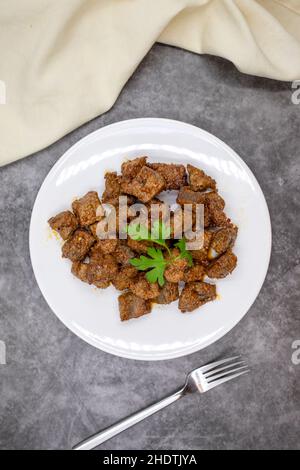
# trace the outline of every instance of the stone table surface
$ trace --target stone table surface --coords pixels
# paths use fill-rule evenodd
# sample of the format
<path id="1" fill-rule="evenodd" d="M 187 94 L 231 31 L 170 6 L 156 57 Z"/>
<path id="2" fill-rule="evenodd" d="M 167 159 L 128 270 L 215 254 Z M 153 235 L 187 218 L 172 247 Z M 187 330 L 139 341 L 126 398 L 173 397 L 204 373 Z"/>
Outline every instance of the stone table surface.
<path id="1" fill-rule="evenodd" d="M 112 109 L 34 155 L 0 169 L 0 268 L 0 340 L 5 341 L 7 352 L 7 365 L 0 365 L 0 449 L 68 449 L 79 440 L 129 414 L 161 398 L 181 385 L 186 372 L 221 355 L 240 352 L 247 356 L 253 372 L 238 381 L 204 396 L 188 397 L 102 445 L 101 449 L 285 449 L 300 448 L 300 366 L 292 363 L 293 341 L 300 340 L 299 289 L 300 260 L 299 197 L 299 151 L 300 105 L 291 104 L 291 84 L 240 74 L 230 62 L 214 57 L 197 55 L 170 47 L 155 45 L 126 86 Z M 138 362 L 111 356 L 90 346 L 67 330 L 51 311 L 42 296 L 32 272 L 28 243 L 29 222 L 34 201 L 40 186 L 51 167 L 67 149 L 85 135 L 107 124 L 135 117 L 166 117 L 191 123 L 213 133 L 234 148 L 255 174 L 264 192 L 272 218 L 273 244 L 271 262 L 265 283 L 256 301 L 246 316 L 230 333 L 208 348 L 183 358 L 160 362 Z"/>

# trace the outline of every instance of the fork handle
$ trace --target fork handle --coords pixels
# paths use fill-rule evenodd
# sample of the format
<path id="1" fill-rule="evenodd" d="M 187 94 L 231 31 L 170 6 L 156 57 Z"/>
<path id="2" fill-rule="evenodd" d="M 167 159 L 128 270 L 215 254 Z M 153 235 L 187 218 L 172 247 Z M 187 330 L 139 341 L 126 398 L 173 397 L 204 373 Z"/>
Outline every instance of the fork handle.
<path id="1" fill-rule="evenodd" d="M 184 388 L 148 407 L 138 412 L 133 414 L 100 432 L 95 434 L 73 447 L 73 450 L 90 450 L 98 446 L 107 440 L 122 432 L 132 426 L 162 409 L 176 401 L 184 395 Z"/>

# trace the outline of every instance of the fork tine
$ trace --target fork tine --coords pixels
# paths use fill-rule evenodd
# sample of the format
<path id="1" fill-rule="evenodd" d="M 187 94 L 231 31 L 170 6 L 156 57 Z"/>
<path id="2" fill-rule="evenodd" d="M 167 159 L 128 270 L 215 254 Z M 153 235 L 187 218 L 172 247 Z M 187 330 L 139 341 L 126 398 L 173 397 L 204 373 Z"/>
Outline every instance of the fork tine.
<path id="1" fill-rule="evenodd" d="M 234 360 L 236 359 L 240 359 L 242 357 L 240 356 L 236 356 L 229 358 L 225 359 L 215 362 L 208 364 L 199 368 L 202 373 L 207 372 L 208 372 L 214 368 L 221 366 L 221 365 Z"/>
<path id="2" fill-rule="evenodd" d="M 247 365 L 246 365 L 239 367 L 235 367 L 229 370 L 227 370 L 225 371 L 210 377 L 207 381 L 208 383 L 212 383 L 217 379 L 228 376 L 228 375 L 232 375 L 234 373 L 247 368 Z"/>
<path id="3" fill-rule="evenodd" d="M 223 367 L 224 366 L 215 369 L 206 373 L 204 373 L 204 375 L 206 379 L 212 376 L 229 368 L 230 368 L 234 367 L 238 365 L 245 364 L 245 361 L 239 361 L 232 364 L 227 365 Z"/>
<path id="4" fill-rule="evenodd" d="M 227 377 L 224 377 L 218 380 L 216 380 L 212 382 L 208 385 L 207 390 L 210 390 L 215 387 L 227 382 L 240 376 L 246 374 L 250 372 L 250 371 L 248 368 L 247 370 L 231 375 Z"/>

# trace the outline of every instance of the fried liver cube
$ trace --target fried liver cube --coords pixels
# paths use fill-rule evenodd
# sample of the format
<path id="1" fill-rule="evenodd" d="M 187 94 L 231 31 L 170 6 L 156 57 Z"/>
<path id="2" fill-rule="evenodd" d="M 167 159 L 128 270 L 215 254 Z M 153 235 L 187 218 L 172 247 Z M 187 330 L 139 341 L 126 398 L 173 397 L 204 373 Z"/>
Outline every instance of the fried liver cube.
<path id="1" fill-rule="evenodd" d="M 71 271 L 73 275 L 80 279 L 82 281 L 89 284 L 93 284 L 93 283 L 102 281 L 103 280 L 99 273 L 98 265 L 77 261 L 73 262 Z"/>
<path id="2" fill-rule="evenodd" d="M 178 259 L 174 260 L 170 265 L 168 265 L 164 272 L 164 276 L 167 281 L 170 282 L 177 283 L 183 280 L 184 278 L 184 273 L 186 268 L 188 264 L 188 262 L 186 258 L 179 258 L 180 252 L 177 248 L 176 248 L 171 251 L 172 255 L 172 257 L 178 257 Z"/>
<path id="3" fill-rule="evenodd" d="M 156 298 L 159 294 L 159 288 L 157 283 L 152 283 L 148 282 L 143 273 L 140 273 L 137 278 L 134 278 L 130 284 L 130 290 L 137 296 L 142 298 L 143 299 L 148 300 Z"/>
<path id="4" fill-rule="evenodd" d="M 131 292 L 126 292 L 122 294 L 118 297 L 120 317 L 121 321 L 126 321 L 131 319 L 136 318 L 151 312 L 151 302 L 138 297 Z"/>
<path id="5" fill-rule="evenodd" d="M 221 196 L 216 191 L 213 191 L 206 193 L 206 200 L 210 215 L 211 223 L 212 225 L 221 227 L 223 226 L 227 226 L 230 222 L 230 220 L 229 220 L 224 212 L 225 202 Z"/>
<path id="6" fill-rule="evenodd" d="M 103 274 L 102 278 L 107 279 L 113 280 L 114 278 L 117 274 L 119 269 L 118 264 L 115 258 L 110 254 L 103 254 L 103 259 L 100 265 Z"/>
<path id="7" fill-rule="evenodd" d="M 51 228 L 59 233 L 63 240 L 67 240 L 69 237 L 75 230 L 78 226 L 78 221 L 75 215 L 70 211 L 63 211 L 48 220 L 48 222 Z"/>
<path id="8" fill-rule="evenodd" d="M 179 302 L 179 308 L 182 313 L 190 312 L 200 307 L 206 303 L 215 299 L 216 297 L 216 286 L 208 283 L 202 282 L 192 282 L 186 284 L 180 295 Z"/>
<path id="9" fill-rule="evenodd" d="M 122 192 L 132 195 L 136 197 L 141 201 L 145 203 L 149 202 L 153 198 L 164 189 L 165 181 L 161 175 L 157 172 L 148 167 L 144 166 L 137 175 L 136 177 L 131 180 L 124 179 L 121 184 L 121 188 Z"/>
<path id="10" fill-rule="evenodd" d="M 99 275 L 101 279 L 106 279 L 113 280 L 117 274 L 119 269 L 118 265 L 115 259 L 112 255 L 108 254 L 104 254 L 103 257 L 101 264 L 97 264 L 97 265 L 100 269 L 98 271 Z"/>
<path id="11" fill-rule="evenodd" d="M 111 265 L 104 260 L 104 265 L 92 264 L 93 263 L 74 262 L 72 265 L 72 273 L 82 281 L 89 284 L 93 284 L 100 288 L 104 288 L 108 287 L 112 279 L 115 274 L 111 269 Z"/>
<path id="12" fill-rule="evenodd" d="M 99 241 L 97 241 L 91 248 L 88 254 L 90 262 L 91 263 L 98 264 L 102 262 L 103 256 L 104 254 L 99 243 Z"/>
<path id="13" fill-rule="evenodd" d="M 96 246 L 91 249 L 90 254 L 90 264 L 93 265 L 100 266 L 102 272 L 101 279 L 108 279 L 112 280 L 117 274 L 119 269 L 118 264 L 116 260 L 113 255 L 109 254 L 105 254 Z M 99 272 L 100 274 L 100 269 Z"/>
<path id="14" fill-rule="evenodd" d="M 235 226 L 228 226 L 230 227 L 225 227 L 220 229 L 215 232 L 214 232 L 210 248 L 218 255 L 220 255 L 224 253 L 230 248 L 232 248 L 235 242 L 237 236 L 238 228 Z"/>
<path id="15" fill-rule="evenodd" d="M 183 280 L 186 282 L 201 281 L 203 278 L 205 274 L 205 269 L 203 265 L 199 263 L 197 263 L 190 267 L 185 271 Z"/>
<path id="16" fill-rule="evenodd" d="M 203 234 L 203 245 L 201 249 L 197 250 L 191 250 L 191 254 L 194 260 L 199 261 L 197 262 L 202 263 L 208 261 L 208 257 L 209 251 L 210 246 L 213 235 L 213 233 L 208 230 L 205 230 Z"/>
<path id="17" fill-rule="evenodd" d="M 214 226 L 227 226 L 230 222 L 225 213 L 224 212 L 225 203 L 222 197 L 218 193 L 217 191 L 204 192 L 194 191 L 188 186 L 181 188 L 178 194 L 177 199 L 177 203 L 181 205 L 188 204 L 204 204 L 204 226 L 207 227 L 211 225 Z"/>
<path id="18" fill-rule="evenodd" d="M 71 236 L 64 244 L 62 248 L 62 256 L 71 260 L 72 261 L 79 261 L 84 259 L 91 247 L 95 243 L 95 238 L 87 231 L 83 229 L 77 229 Z"/>
<path id="19" fill-rule="evenodd" d="M 134 258 L 135 254 L 130 247 L 126 245 L 126 240 L 119 240 L 117 247 L 114 253 L 115 258 L 118 262 L 124 266 L 130 264 L 130 259 Z"/>
<path id="20" fill-rule="evenodd" d="M 100 220 L 104 215 L 104 211 L 100 202 L 98 195 L 96 191 L 89 191 L 86 195 L 79 199 L 75 200 L 72 204 L 72 208 L 78 219 L 81 226 L 87 226 L 91 225 Z"/>
<path id="21" fill-rule="evenodd" d="M 223 198 L 221 197 L 217 191 L 212 191 L 205 193 L 206 200 L 211 210 L 223 210 L 225 207 L 225 202 Z"/>
<path id="22" fill-rule="evenodd" d="M 160 290 L 158 297 L 154 299 L 155 302 L 159 304 L 169 304 L 179 298 L 179 292 L 178 283 L 173 283 L 166 281 L 164 285 Z"/>
<path id="23" fill-rule="evenodd" d="M 124 196 L 121 192 L 121 183 L 122 177 L 115 172 L 107 172 L 104 177 L 105 179 L 105 189 L 102 195 L 102 202 L 108 204 L 115 206 L 119 206 L 119 197 Z M 134 196 L 127 196 L 127 205 L 130 205 L 134 203 Z"/>
<path id="24" fill-rule="evenodd" d="M 185 166 L 181 164 L 176 164 L 156 163 L 152 163 L 147 165 L 160 174 L 164 178 L 165 182 L 165 188 L 163 189 L 170 190 L 179 190 L 182 185 L 183 187 L 186 183 L 186 173 Z"/>
<path id="25" fill-rule="evenodd" d="M 138 273 L 137 269 L 133 266 L 129 265 L 127 266 L 123 266 L 119 271 L 112 281 L 113 284 L 116 289 L 121 291 L 129 288 L 132 281 L 135 277 L 137 277 Z"/>
<path id="26" fill-rule="evenodd" d="M 189 164 L 188 163 L 187 168 L 189 176 L 189 184 L 192 190 L 195 191 L 202 191 L 208 189 L 215 189 L 216 187 L 216 183 L 214 179 L 207 175 L 204 171 L 193 166 Z"/>
<path id="27" fill-rule="evenodd" d="M 120 176 L 118 176 L 116 172 L 107 172 L 104 177 L 105 179 L 105 189 L 102 195 L 102 202 L 105 203 L 114 205 L 118 204 L 121 189 L 120 182 Z"/>
<path id="28" fill-rule="evenodd" d="M 234 270 L 237 264 L 237 258 L 235 254 L 230 250 L 223 254 L 218 258 L 211 263 L 206 270 L 206 274 L 211 278 L 224 278 Z"/>
<path id="29" fill-rule="evenodd" d="M 205 204 L 206 202 L 206 193 L 199 192 L 192 190 L 190 186 L 184 186 L 180 188 L 177 198 L 176 202 L 181 205 L 188 204 Z"/>
<path id="30" fill-rule="evenodd" d="M 116 249 L 118 244 L 118 240 L 116 238 L 112 239 L 98 239 L 97 237 L 97 248 L 105 254 L 109 254 L 113 253 Z"/>
<path id="31" fill-rule="evenodd" d="M 131 179 L 135 178 L 140 171 L 147 163 L 147 158 L 146 156 L 142 156 L 129 161 L 125 162 L 121 165 L 121 171 L 123 178 L 132 180 Z"/>
<path id="32" fill-rule="evenodd" d="M 73 261 L 71 270 L 72 274 L 82 281 L 91 284 L 91 278 L 89 270 L 89 264 L 78 261 Z"/>

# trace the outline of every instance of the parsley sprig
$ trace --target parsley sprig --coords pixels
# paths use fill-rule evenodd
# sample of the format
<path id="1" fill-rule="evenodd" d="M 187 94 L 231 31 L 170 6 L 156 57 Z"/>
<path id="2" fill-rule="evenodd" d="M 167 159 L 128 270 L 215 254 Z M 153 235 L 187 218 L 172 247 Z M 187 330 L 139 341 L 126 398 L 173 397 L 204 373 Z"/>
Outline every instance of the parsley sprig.
<path id="1" fill-rule="evenodd" d="M 151 231 L 149 231 L 147 226 L 139 223 L 129 225 L 127 231 L 129 236 L 133 239 L 139 241 L 150 241 L 159 245 L 163 246 L 168 252 L 171 256 L 170 250 L 166 241 L 170 236 L 171 231 L 169 226 L 158 220 L 153 223 Z"/>
<path id="2" fill-rule="evenodd" d="M 186 248 L 186 242 L 184 238 L 180 239 L 175 245 L 180 251 L 180 256 L 173 256 L 166 241 L 166 239 L 170 237 L 170 228 L 160 221 L 155 221 L 152 227 L 152 231 L 149 232 L 148 228 L 141 224 L 131 224 L 128 228 L 128 235 L 133 239 L 139 241 L 150 241 L 164 247 L 168 253 L 168 257 L 165 259 L 162 249 L 151 247 L 148 248 L 147 253 L 148 257 L 142 254 L 139 258 L 130 259 L 130 263 L 137 269 L 143 271 L 147 271 L 146 278 L 151 284 L 157 282 L 162 287 L 165 283 L 164 273 L 167 266 L 179 259 L 187 259 L 189 267 L 193 265 L 193 260 L 190 252 Z"/>
<path id="3" fill-rule="evenodd" d="M 146 278 L 150 283 L 154 283 L 157 281 L 161 287 L 165 284 L 164 276 L 164 272 L 167 266 L 168 262 L 164 257 L 161 249 L 152 248 L 148 248 L 147 253 L 149 257 L 143 255 L 138 258 L 134 258 L 130 260 L 130 263 L 139 270 L 143 271 L 150 270 L 146 274 Z"/>

